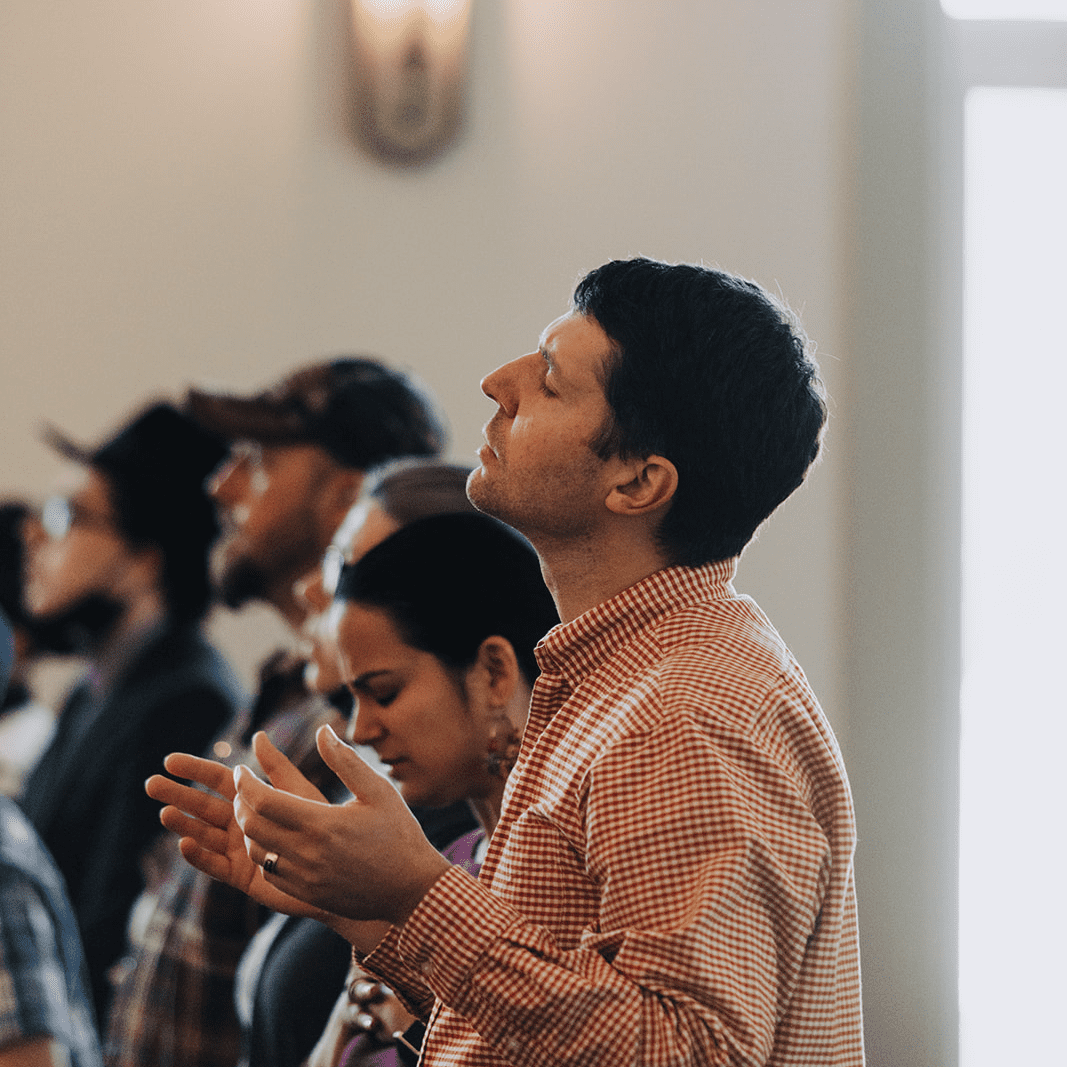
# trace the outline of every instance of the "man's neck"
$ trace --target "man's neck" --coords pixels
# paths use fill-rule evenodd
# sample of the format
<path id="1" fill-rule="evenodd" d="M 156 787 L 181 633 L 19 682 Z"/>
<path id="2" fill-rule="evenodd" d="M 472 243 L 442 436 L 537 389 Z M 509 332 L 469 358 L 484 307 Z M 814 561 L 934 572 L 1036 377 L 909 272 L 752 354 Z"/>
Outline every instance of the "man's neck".
<path id="1" fill-rule="evenodd" d="M 261 600 L 278 613 L 295 636 L 299 637 L 304 623 L 308 615 L 309 605 L 295 593 L 296 582 L 317 564 L 314 562 L 290 568 L 283 574 L 277 575 L 267 588 Z"/>
<path id="2" fill-rule="evenodd" d="M 295 635 L 299 635 L 303 624 L 307 616 L 307 608 L 297 597 L 293 591 L 293 582 L 288 582 L 284 587 L 280 586 L 269 594 L 265 601 L 279 613 L 285 622 Z"/>
<path id="3" fill-rule="evenodd" d="M 654 573 L 668 566 L 669 562 L 657 545 L 624 536 L 605 536 L 601 535 L 562 543 L 534 542 L 541 560 L 543 576 L 554 599 L 562 622 L 568 622 Z"/>

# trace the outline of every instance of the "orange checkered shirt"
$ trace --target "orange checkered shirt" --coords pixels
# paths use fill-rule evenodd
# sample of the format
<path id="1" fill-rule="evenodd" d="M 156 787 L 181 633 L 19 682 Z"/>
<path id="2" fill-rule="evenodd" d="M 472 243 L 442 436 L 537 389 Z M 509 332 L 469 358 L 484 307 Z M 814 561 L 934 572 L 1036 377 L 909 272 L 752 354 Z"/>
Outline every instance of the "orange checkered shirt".
<path id="1" fill-rule="evenodd" d="M 850 792 L 837 743 L 799 666 L 754 601 L 733 591 L 734 560 L 696 568 L 666 568 L 547 635 L 537 649 L 541 669 L 519 760 L 508 783 L 502 816 L 478 881 L 457 867 L 442 876 L 400 932 L 394 930 L 365 961 L 418 1009 L 435 1004 L 423 1054 L 425 1065 L 676 1065 L 685 1064 L 862 1065 L 863 1052 L 853 859 L 856 832 Z"/>

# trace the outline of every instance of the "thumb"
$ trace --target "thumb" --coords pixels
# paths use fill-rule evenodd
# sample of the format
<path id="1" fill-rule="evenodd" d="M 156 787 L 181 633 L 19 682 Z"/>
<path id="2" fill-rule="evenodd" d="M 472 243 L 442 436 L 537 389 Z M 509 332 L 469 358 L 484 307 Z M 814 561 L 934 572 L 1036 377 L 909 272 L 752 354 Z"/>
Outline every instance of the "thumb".
<path id="1" fill-rule="evenodd" d="M 398 795 L 393 787 L 368 766 L 353 749 L 339 738 L 330 725 L 323 725 L 316 734 L 318 750 L 324 761 L 359 801 L 366 803 L 373 803 L 389 799 Z"/>

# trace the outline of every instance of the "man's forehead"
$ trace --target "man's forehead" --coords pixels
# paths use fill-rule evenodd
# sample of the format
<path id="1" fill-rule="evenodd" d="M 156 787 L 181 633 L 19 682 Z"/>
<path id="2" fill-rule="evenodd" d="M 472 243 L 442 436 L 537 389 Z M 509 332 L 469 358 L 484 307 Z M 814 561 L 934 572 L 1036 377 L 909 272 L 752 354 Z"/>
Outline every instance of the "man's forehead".
<path id="1" fill-rule="evenodd" d="M 570 320 L 575 317 L 576 313 L 571 310 L 551 321 L 542 331 L 539 337 L 539 348 L 544 349 L 549 347 L 550 343 L 554 343 L 561 327 Z"/>
<path id="2" fill-rule="evenodd" d="M 562 376 L 572 376 L 588 369 L 599 381 L 604 364 L 611 357 L 612 343 L 596 319 L 572 310 L 547 325 L 539 337 L 539 349 Z"/>

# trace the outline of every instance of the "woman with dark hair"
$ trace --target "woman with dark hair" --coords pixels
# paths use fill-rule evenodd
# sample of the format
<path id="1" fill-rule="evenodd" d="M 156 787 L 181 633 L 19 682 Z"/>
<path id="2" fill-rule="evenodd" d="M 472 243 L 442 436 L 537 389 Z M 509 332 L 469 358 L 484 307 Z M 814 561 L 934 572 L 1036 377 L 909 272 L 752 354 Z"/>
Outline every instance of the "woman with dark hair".
<path id="1" fill-rule="evenodd" d="M 300 1067 L 327 1025 L 336 993 L 349 969 L 350 947 L 342 937 L 315 920 L 278 914 L 267 920 L 246 947 L 238 966 L 234 990 L 236 1014 L 241 1024 L 241 1054 L 238 1067 Z M 353 562 L 390 535 L 411 522 L 441 514 L 475 512 L 466 497 L 465 484 L 470 468 L 416 457 L 386 464 L 367 478 L 360 497 L 340 525 L 320 564 L 297 581 L 293 591 L 308 610 L 302 625 L 305 684 L 347 716 L 354 700 L 344 685 L 330 610 L 343 564 Z M 442 808 L 412 808 L 430 842 L 439 847 L 449 844 L 476 825 L 468 804 L 460 801 Z M 348 795 L 343 791 L 327 799 L 340 800 Z M 364 747 L 362 754 L 373 760 L 373 751 Z"/>
<path id="2" fill-rule="evenodd" d="M 442 806 L 465 798 L 476 813 L 482 832 L 459 843 L 448 858 L 471 867 L 479 863 L 478 843 L 491 833 L 499 815 L 506 776 L 516 755 L 537 670 L 532 648 L 557 619 L 554 604 L 542 581 L 537 557 L 524 539 L 493 519 L 473 513 L 418 520 L 392 535 L 343 572 L 337 591 L 337 633 L 344 678 L 357 699 L 350 740 L 373 747 L 408 804 Z M 317 917 L 349 939 L 366 940 L 369 928 L 307 906 L 264 878 L 264 868 L 250 858 L 233 812 L 234 778 L 223 766 L 182 754 L 167 758 L 167 771 L 207 785 L 218 797 L 156 775 L 148 784 L 149 794 L 167 803 L 163 823 L 183 836 L 182 852 L 190 862 L 280 912 Z M 324 799 L 262 735 L 256 736 L 256 758 L 277 787 L 320 802 Z M 346 1033 L 339 1025 L 316 1052 L 316 1062 L 337 1062 Z M 367 981 L 359 992 L 367 1008 L 382 996 L 380 987 Z M 387 1014 L 379 1004 L 362 1024 L 379 1039 L 383 1036 L 373 1013 Z M 299 847 L 280 866 L 294 872 L 304 865 Z M 270 873 L 278 873 L 279 855 L 257 857 Z M 338 743 L 331 733 L 320 737 L 320 745 Z M 307 841 L 313 851 L 322 843 Z"/>

